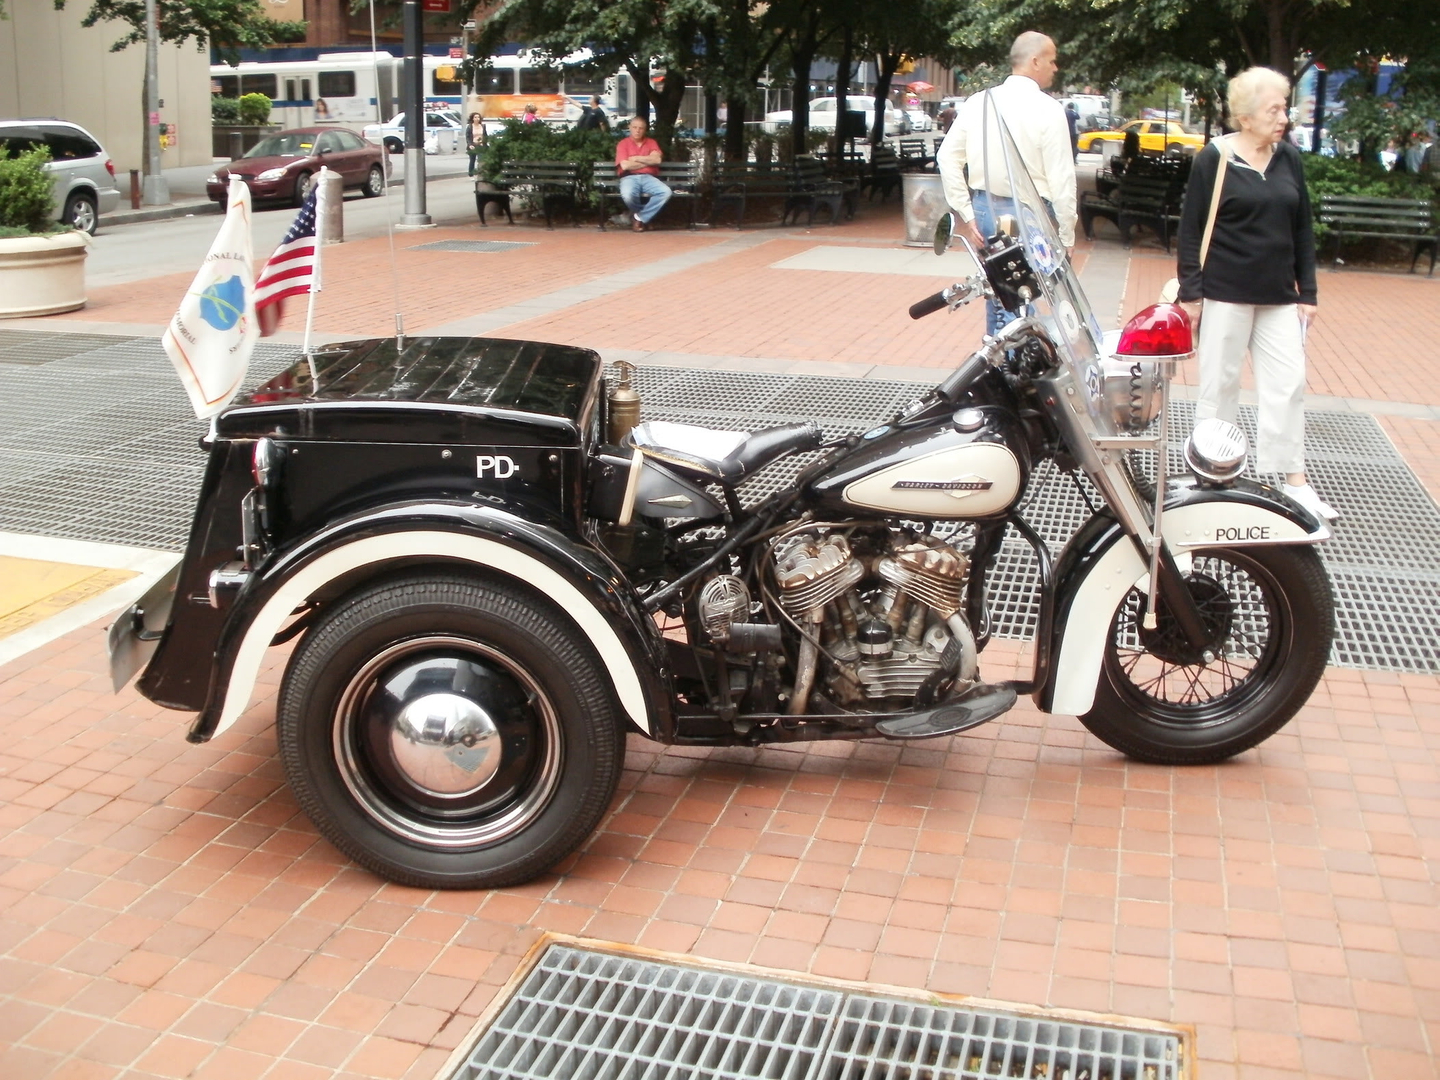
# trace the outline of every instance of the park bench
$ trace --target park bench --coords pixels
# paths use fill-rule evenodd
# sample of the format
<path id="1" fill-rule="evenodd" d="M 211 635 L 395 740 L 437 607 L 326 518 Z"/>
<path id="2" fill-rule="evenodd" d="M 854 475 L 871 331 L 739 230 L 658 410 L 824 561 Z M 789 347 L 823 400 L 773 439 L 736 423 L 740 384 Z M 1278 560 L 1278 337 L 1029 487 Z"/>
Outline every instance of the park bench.
<path id="1" fill-rule="evenodd" d="M 808 211 L 807 226 L 813 225 L 816 211 L 823 206 L 830 212 L 831 225 L 839 222 L 842 210 L 848 218 L 853 218 L 859 189 L 859 182 L 853 177 L 831 174 L 819 159 L 807 155 L 795 159 L 790 190 L 782 217 L 783 225 L 793 212 L 797 224 L 801 212 Z"/>
<path id="2" fill-rule="evenodd" d="M 935 158 L 926 139 L 920 138 L 902 138 L 897 141 L 899 163 L 902 171 L 918 171 L 934 167 Z"/>
<path id="3" fill-rule="evenodd" d="M 1411 272 L 1413 273 L 1421 250 L 1428 247 L 1430 254 L 1429 274 L 1433 275 L 1438 239 L 1430 202 L 1422 200 L 1325 195 L 1320 198 L 1319 221 L 1329 229 L 1334 241 L 1333 267 L 1338 264 L 1341 243 L 1346 239 L 1361 238 L 1384 238 L 1410 242 L 1412 251 Z"/>
<path id="4" fill-rule="evenodd" d="M 1133 175 L 1128 173 L 1119 177 L 1114 189 L 1107 198 L 1086 192 L 1080 203 L 1079 216 L 1086 239 L 1093 239 L 1093 221 L 1099 216 L 1115 223 L 1121 234 L 1124 247 L 1131 245 L 1130 231 L 1136 225 L 1150 226 L 1161 239 L 1168 254 L 1174 228 L 1178 225 L 1185 181 L 1176 176 Z"/>
<path id="5" fill-rule="evenodd" d="M 525 196 L 539 202 L 548 229 L 553 227 L 552 215 L 556 209 L 566 208 L 575 221 L 577 214 L 577 200 L 581 167 L 577 163 L 553 161 L 513 161 L 503 164 L 499 178 L 492 187 L 482 187 L 484 181 L 477 179 L 475 188 L 476 208 L 481 224 L 485 225 L 485 207 L 492 202 L 503 208 L 508 221 L 512 224 L 511 201 L 514 196 Z"/>
<path id="6" fill-rule="evenodd" d="M 734 208 L 735 214 L 735 227 L 738 231 L 742 226 L 747 205 L 751 200 L 761 198 L 788 198 L 792 187 L 790 171 L 782 165 L 765 162 L 729 162 L 718 165 L 713 184 L 710 220 L 712 227 L 724 211 Z"/>
<path id="7" fill-rule="evenodd" d="M 895 150 L 886 143 L 873 147 L 868 170 L 864 173 L 861 183 L 862 190 L 867 190 L 871 201 L 879 192 L 883 202 L 887 200 L 890 194 L 901 187 L 901 164 Z"/>
<path id="8" fill-rule="evenodd" d="M 666 162 L 661 162 L 659 179 L 672 189 L 671 206 L 680 199 L 688 208 L 690 230 L 696 228 L 696 206 L 699 194 L 698 166 L 692 162 Z M 595 161 L 593 167 L 591 189 L 596 198 L 599 219 L 598 226 L 602 231 L 607 228 L 611 204 L 618 202 L 623 209 L 624 204 L 619 192 L 619 178 L 613 161 Z"/>

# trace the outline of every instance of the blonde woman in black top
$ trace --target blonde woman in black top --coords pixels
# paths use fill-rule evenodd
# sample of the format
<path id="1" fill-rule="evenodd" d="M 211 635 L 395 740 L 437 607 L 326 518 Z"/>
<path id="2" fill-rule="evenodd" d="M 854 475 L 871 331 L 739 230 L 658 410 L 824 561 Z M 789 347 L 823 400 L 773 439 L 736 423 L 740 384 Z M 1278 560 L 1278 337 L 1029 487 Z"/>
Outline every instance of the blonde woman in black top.
<path id="1" fill-rule="evenodd" d="M 1228 107 L 1240 131 L 1214 141 L 1197 155 L 1184 198 L 1179 235 L 1179 300 L 1199 326 L 1199 391 L 1196 419 L 1216 416 L 1235 422 L 1241 369 L 1247 348 L 1252 356 L 1258 398 L 1257 469 L 1284 474 L 1286 494 L 1326 521 L 1339 517 L 1307 481 L 1304 458 L 1305 334 L 1316 313 L 1317 291 L 1312 215 L 1299 152 L 1283 138 L 1288 120 L 1289 81 L 1269 68 L 1251 68 L 1229 81 Z M 1222 152 L 1227 155 L 1219 205 L 1203 267 L 1199 256 Z"/>

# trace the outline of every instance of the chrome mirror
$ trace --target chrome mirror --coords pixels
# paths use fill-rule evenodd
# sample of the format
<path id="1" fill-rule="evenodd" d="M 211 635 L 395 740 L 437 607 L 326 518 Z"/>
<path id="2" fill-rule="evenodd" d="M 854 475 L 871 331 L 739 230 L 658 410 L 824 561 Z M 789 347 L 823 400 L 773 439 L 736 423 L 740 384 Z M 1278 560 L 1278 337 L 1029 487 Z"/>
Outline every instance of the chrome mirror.
<path id="1" fill-rule="evenodd" d="M 955 219 L 953 212 L 947 212 L 942 214 L 936 226 L 933 243 L 935 254 L 943 255 L 949 247 L 954 229 Z"/>

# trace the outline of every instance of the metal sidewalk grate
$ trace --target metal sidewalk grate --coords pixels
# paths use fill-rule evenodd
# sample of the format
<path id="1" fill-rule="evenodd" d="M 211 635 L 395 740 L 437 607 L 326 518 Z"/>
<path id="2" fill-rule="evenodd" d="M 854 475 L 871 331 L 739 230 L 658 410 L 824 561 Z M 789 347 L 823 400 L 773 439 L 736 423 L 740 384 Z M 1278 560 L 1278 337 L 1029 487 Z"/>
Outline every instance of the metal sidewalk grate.
<path id="1" fill-rule="evenodd" d="M 445 240 L 416 245 L 409 250 L 420 251 L 424 250 L 437 251 L 491 253 L 500 252 L 527 246 L 534 246 L 534 242 L 494 241 L 488 240 Z"/>
<path id="2" fill-rule="evenodd" d="M 205 426 L 195 421 L 158 339 L 0 329 L 0 529 L 175 550 L 184 545 L 205 460 L 195 443 Z M 1306 424 L 1307 458 L 1317 486 L 1345 515 L 1320 550 L 1336 584 L 1337 634 L 1331 662 L 1361 668 L 1440 673 L 1440 512 L 1370 415 L 1311 411 Z M 646 417 L 747 430 L 813 418 L 831 435 L 856 431 L 880 422 L 925 388 L 912 382 L 644 367 L 636 372 Z M 1039 617 L 1034 594 L 1038 570 L 1029 546 L 1011 533 L 1002 547 L 988 592 L 997 636 L 1031 638 Z M 1034 477 L 1021 511 L 1056 553 L 1089 513 L 1072 480 L 1046 465 Z M 740 488 L 749 503 L 788 484 L 812 455 L 774 464 Z M 250 379 L 256 384 L 284 369 L 296 357 L 296 347 L 263 342 L 252 357 Z M 1177 429 L 1184 434 L 1194 413 L 1190 402 L 1175 402 Z M 1254 438 L 1254 410 L 1241 409 L 1240 424 Z M 1169 454 L 1172 468 L 1180 469 L 1178 441 Z"/>
<path id="3" fill-rule="evenodd" d="M 538 1080 L 563 1076 L 599 1080 L 759 1080 L 987 1080 L 996 1076 L 1054 1080 L 1183 1080 L 1184 1044 L 1178 1032 L 989 1008 L 971 1008 L 878 995 L 844 987 L 728 971 L 553 942 L 547 946 L 445 1080 Z"/>

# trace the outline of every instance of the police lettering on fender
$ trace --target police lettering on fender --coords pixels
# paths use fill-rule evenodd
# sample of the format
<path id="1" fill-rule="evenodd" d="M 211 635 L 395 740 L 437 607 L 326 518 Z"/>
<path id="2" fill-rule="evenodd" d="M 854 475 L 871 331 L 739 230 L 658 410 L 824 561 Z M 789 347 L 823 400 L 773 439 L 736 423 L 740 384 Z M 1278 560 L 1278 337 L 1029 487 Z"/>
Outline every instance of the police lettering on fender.
<path id="1" fill-rule="evenodd" d="M 483 478 L 487 475 L 496 479 L 506 479 L 514 475 L 518 470 L 518 465 L 509 455 L 477 455 L 476 462 L 476 475 Z"/>

